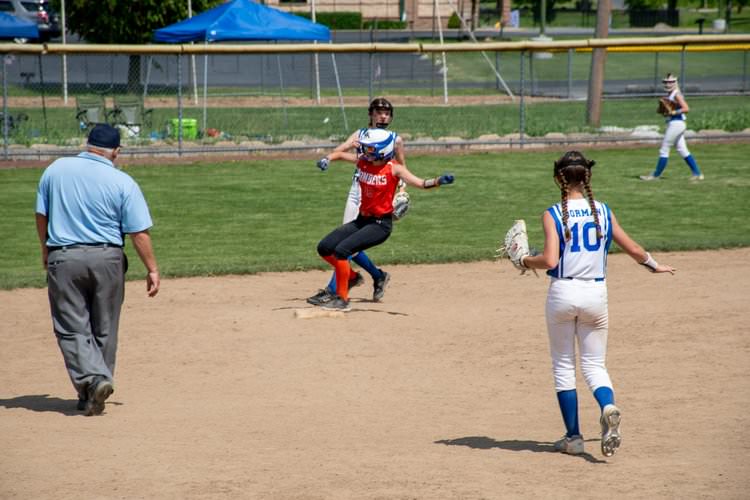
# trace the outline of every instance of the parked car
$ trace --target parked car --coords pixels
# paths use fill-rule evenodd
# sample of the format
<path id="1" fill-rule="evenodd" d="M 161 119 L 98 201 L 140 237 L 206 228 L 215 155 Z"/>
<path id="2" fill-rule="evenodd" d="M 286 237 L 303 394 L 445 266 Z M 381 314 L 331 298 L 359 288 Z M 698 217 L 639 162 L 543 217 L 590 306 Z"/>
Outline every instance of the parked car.
<path id="1" fill-rule="evenodd" d="M 0 0 L 0 12 L 5 12 L 14 15 L 19 18 L 34 22 L 37 24 L 40 36 L 38 40 L 28 40 L 32 42 L 46 42 L 50 40 L 61 36 L 61 32 L 59 15 L 50 7 L 48 0 Z"/>

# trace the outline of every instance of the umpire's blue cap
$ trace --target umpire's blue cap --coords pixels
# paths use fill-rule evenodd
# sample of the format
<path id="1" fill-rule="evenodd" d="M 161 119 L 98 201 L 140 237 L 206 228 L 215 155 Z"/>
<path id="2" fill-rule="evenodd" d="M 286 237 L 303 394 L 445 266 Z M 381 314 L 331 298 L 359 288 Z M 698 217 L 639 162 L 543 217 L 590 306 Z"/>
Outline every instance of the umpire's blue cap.
<path id="1" fill-rule="evenodd" d="M 108 149 L 114 149 L 120 147 L 120 135 L 119 130 L 107 124 L 96 124 L 89 134 L 87 143 L 90 145 Z"/>

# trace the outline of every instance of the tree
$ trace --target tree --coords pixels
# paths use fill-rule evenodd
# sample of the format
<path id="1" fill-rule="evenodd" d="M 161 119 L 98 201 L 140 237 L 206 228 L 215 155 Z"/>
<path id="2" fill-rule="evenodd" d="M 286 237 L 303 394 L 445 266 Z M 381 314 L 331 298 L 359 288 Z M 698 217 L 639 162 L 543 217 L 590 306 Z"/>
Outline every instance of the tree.
<path id="1" fill-rule="evenodd" d="M 587 103 L 587 123 L 592 126 L 599 127 L 601 115 L 601 103 L 603 91 L 603 84 L 607 52 L 607 48 L 597 47 L 592 50 L 591 67 L 589 81 Z M 597 7 L 597 22 L 595 30 L 595 38 L 600 39 L 608 37 L 609 31 L 609 22 L 611 10 L 610 0 L 599 0 Z"/>
<path id="2" fill-rule="evenodd" d="M 530 7 L 533 15 L 533 19 L 535 23 L 541 23 L 541 12 L 542 4 L 541 0 L 520 0 L 514 3 L 519 7 Z M 556 16 L 555 3 L 556 0 L 546 0 L 545 5 L 545 16 L 546 22 L 553 22 Z"/>
<path id="3" fill-rule="evenodd" d="M 133 1 L 111 0 L 66 0 L 66 23 L 68 30 L 77 34 L 90 43 L 107 44 L 144 44 L 149 42 L 155 29 L 161 28 L 187 18 L 188 14 L 188 0 L 143 0 Z M 141 56 L 130 54 L 128 70 L 128 92 L 138 91 L 140 84 L 140 68 Z M 194 15 L 221 3 L 223 0 L 191 0 Z M 56 0 L 56 9 L 60 10 L 60 1 Z"/>

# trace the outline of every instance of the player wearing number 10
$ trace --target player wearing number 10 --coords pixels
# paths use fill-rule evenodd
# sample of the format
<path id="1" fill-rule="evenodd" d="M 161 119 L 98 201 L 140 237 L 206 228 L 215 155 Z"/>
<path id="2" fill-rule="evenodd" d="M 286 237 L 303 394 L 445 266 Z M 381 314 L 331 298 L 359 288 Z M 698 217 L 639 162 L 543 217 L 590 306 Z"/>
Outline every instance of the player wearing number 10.
<path id="1" fill-rule="evenodd" d="M 606 283 L 607 255 L 613 241 L 638 263 L 654 273 L 675 272 L 671 266 L 657 264 L 652 257 L 621 228 L 613 212 L 606 204 L 594 199 L 591 187 L 591 169 L 595 162 L 586 159 L 579 151 L 569 151 L 554 163 L 554 178 L 561 191 L 561 201 L 545 211 L 542 217 L 545 238 L 543 254 L 521 257 L 522 268 L 545 269 L 551 278 L 545 310 L 555 388 L 566 431 L 565 436 L 555 443 L 555 448 L 564 453 L 579 454 L 584 452 L 584 443 L 579 427 L 575 372 L 576 358 L 576 338 L 579 346 L 581 371 L 601 410 L 601 451 L 606 456 L 612 456 L 620 445 L 620 410 L 615 404 L 613 387 L 605 364 L 608 329 L 608 308 Z"/>

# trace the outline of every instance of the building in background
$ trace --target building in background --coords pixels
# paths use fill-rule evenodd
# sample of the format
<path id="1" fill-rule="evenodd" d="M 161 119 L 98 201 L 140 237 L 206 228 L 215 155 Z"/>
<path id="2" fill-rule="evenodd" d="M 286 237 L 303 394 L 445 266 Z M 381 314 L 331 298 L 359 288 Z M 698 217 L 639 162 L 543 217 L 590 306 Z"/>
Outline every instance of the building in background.
<path id="1" fill-rule="evenodd" d="M 448 22 L 452 14 L 457 10 L 462 13 L 462 17 L 469 23 L 472 18 L 472 8 L 478 12 L 478 0 L 416 0 L 314 0 L 316 12 L 361 12 L 363 20 L 367 21 L 375 19 L 393 21 L 405 21 L 408 29 L 432 29 L 438 16 L 443 29 L 447 28 Z M 310 13 L 312 6 L 313 0 L 265 0 L 265 5 L 294 13 Z"/>

